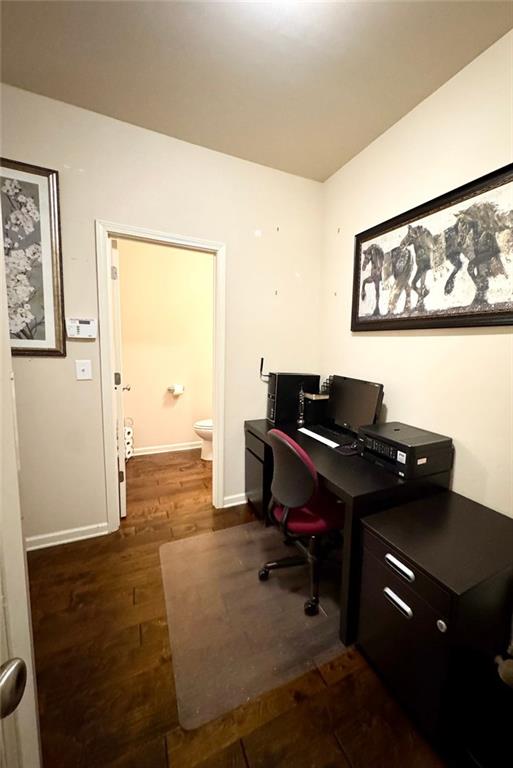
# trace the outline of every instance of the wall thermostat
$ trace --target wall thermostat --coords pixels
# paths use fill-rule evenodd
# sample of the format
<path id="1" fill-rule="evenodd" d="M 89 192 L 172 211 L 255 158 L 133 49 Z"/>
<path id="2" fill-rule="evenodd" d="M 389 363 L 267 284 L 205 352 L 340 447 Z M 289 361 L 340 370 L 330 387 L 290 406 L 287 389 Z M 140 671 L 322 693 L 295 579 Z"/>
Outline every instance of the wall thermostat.
<path id="1" fill-rule="evenodd" d="M 66 318 L 66 329 L 68 338 L 73 339 L 83 338 L 84 339 L 95 339 L 97 335 L 97 320 L 93 318 L 78 319 L 76 318 Z"/>

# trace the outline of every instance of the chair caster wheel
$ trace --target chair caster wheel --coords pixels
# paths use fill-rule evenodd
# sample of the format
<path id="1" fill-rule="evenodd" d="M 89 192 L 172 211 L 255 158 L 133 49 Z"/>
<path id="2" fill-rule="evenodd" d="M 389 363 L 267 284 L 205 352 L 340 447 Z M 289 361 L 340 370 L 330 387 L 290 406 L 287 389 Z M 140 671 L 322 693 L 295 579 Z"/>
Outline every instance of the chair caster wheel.
<path id="1" fill-rule="evenodd" d="M 265 568 L 260 569 L 258 573 L 258 577 L 260 581 L 267 581 L 269 577 L 269 571 L 268 569 L 264 567 Z"/>
<path id="2" fill-rule="evenodd" d="M 318 614 L 319 610 L 319 605 L 317 601 L 313 600 L 307 600 L 304 605 L 304 611 L 306 615 L 310 616 L 314 616 Z"/>

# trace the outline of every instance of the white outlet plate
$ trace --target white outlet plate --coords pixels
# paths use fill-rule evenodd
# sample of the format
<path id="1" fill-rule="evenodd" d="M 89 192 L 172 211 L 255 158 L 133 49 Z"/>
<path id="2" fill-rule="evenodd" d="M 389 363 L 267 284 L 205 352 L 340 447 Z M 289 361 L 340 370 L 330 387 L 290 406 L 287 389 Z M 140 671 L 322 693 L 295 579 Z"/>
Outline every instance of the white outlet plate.
<path id="1" fill-rule="evenodd" d="M 92 380 L 92 360 L 75 360 L 76 374 L 76 380 Z"/>

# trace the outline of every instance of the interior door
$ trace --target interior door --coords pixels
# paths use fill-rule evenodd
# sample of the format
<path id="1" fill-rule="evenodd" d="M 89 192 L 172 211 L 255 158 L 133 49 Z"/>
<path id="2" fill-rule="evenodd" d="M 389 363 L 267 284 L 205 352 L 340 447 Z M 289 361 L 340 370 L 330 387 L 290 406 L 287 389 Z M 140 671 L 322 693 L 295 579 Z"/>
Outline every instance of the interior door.
<path id="1" fill-rule="evenodd" d="M 1 459 L 0 474 L 1 478 L 0 489 L 0 714 L 4 714 L 0 719 L 0 765 L 4 768 L 40 768 L 39 732 L 36 699 L 26 558 L 24 548 L 18 479 L 18 464 L 11 357 L 9 344 L 5 276 L 3 267 L 0 271 L 0 364 L 1 382 L 0 453 Z M 11 714 L 6 715 L 4 708 L 15 693 L 14 700 L 20 702 Z M 21 672 L 24 668 L 26 676 L 26 685 L 23 689 Z M 15 658 L 22 660 L 11 664 Z"/>
<path id="2" fill-rule="evenodd" d="M 119 272 L 119 253 L 117 247 L 117 240 L 109 239 L 111 254 L 112 302 L 113 321 L 112 326 L 112 358 L 114 362 L 114 382 L 116 410 L 116 432 L 118 468 L 119 501 L 120 517 L 126 517 L 126 461 L 124 427 L 125 422 L 124 413 L 123 392 L 126 387 L 123 381 L 121 320 Z"/>
<path id="3" fill-rule="evenodd" d="M 0 718 L 0 764 L 1 768 L 21 768 L 19 736 L 16 720 L 16 711 L 9 716 Z M 0 570 L 0 597 L 1 601 L 0 610 L 0 670 L 4 670 L 5 674 L 11 674 L 7 666 L 13 663 L 13 657 L 10 648 L 10 644 L 7 632 L 7 617 L 6 596 L 4 595 L 2 574 Z"/>

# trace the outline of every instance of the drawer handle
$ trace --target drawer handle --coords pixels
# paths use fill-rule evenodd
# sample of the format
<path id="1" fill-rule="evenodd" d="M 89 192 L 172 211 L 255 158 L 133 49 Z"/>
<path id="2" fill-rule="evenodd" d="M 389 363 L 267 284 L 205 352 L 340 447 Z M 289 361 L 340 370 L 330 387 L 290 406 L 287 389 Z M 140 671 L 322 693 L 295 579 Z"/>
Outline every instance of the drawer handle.
<path id="1" fill-rule="evenodd" d="M 388 587 L 385 587 L 383 591 L 385 596 L 391 604 L 399 610 L 401 614 L 410 619 L 413 617 L 413 612 L 411 608 L 394 592 Z"/>
<path id="2" fill-rule="evenodd" d="M 385 554 L 385 560 L 388 565 L 397 573 L 408 581 L 413 583 L 415 579 L 415 575 L 413 571 L 402 563 L 396 557 L 389 553 Z"/>

